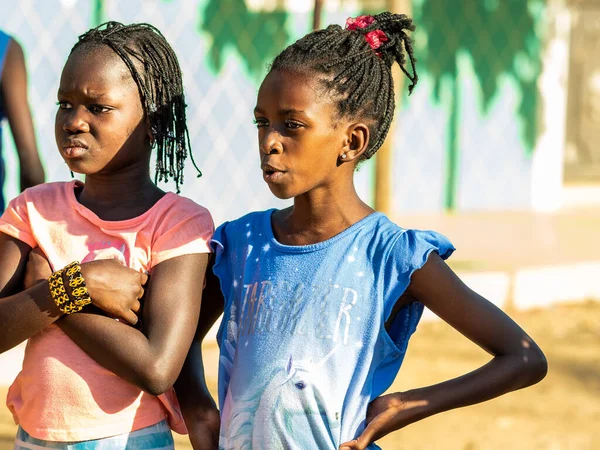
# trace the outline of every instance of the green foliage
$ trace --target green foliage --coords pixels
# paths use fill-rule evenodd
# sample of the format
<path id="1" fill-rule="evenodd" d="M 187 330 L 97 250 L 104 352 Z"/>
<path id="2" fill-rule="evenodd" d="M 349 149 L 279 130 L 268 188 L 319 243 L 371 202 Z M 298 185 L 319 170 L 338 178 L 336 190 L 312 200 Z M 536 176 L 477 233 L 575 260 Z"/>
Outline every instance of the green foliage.
<path id="1" fill-rule="evenodd" d="M 455 84 L 458 75 L 457 56 L 461 51 L 471 57 L 476 77 L 482 92 L 482 110 L 486 114 L 498 89 L 498 82 L 501 75 L 509 76 L 517 83 L 522 95 L 518 112 L 523 124 L 523 140 L 528 152 L 533 151 L 536 135 L 536 114 L 537 92 L 536 83 L 541 67 L 540 55 L 541 45 L 536 29 L 543 12 L 543 0 L 463 0 L 449 2 L 445 0 L 415 0 L 415 20 L 418 29 L 417 40 L 426 40 L 420 44 L 426 49 L 417 53 L 419 65 L 435 78 L 434 96 L 438 102 L 441 84 L 445 78 Z"/>
<path id="2" fill-rule="evenodd" d="M 286 11 L 275 11 L 255 12 L 249 10 L 244 0 L 209 0 L 200 15 L 201 19 L 200 29 L 212 37 L 209 52 L 209 60 L 211 68 L 217 72 L 221 71 L 228 50 L 233 50 L 239 55 L 251 76 L 258 78 L 264 75 L 266 65 L 288 44 L 290 37 L 285 27 L 288 16 Z"/>

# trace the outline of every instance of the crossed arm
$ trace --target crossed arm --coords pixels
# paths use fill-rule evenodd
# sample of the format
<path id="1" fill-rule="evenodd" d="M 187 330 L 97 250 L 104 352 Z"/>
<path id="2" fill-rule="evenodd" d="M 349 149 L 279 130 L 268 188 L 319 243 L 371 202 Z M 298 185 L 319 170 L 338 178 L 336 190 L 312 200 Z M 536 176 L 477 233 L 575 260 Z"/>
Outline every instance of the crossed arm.
<path id="1" fill-rule="evenodd" d="M 0 353 L 7 351 L 45 328 L 60 318 L 62 314 L 52 300 L 47 282 L 41 282 L 26 290 L 22 290 L 24 274 L 31 247 L 25 243 L 0 232 L 0 331 Z"/>
<path id="2" fill-rule="evenodd" d="M 54 322 L 89 355 L 99 363 L 127 381 L 154 395 L 161 394 L 171 387 L 179 374 L 194 335 L 199 315 L 205 271 L 209 254 L 196 254 L 180 256 L 163 262 L 154 267 L 146 292 L 141 331 L 96 312 L 92 308 L 69 316 L 63 316 L 52 300 L 47 281 L 41 281 L 28 289 L 22 291 L 23 279 L 31 248 L 26 244 L 0 232 L 0 330 L 0 353 L 10 349 L 42 330 Z M 116 264 L 117 270 L 103 283 L 116 285 L 116 296 L 122 289 L 124 297 L 134 297 L 125 288 L 135 288 L 136 282 L 119 283 L 119 277 L 131 277 L 133 271 Z M 112 293 L 104 289 L 103 296 L 110 297 Z"/>
<path id="3" fill-rule="evenodd" d="M 142 311 L 142 327 L 141 331 L 103 315 L 92 312 L 83 312 L 64 317 L 58 323 L 61 329 L 81 348 L 93 359 L 125 380 L 151 394 L 158 395 L 163 393 L 173 386 L 181 370 L 196 329 L 200 310 L 205 271 L 208 260 L 208 254 L 194 254 L 181 256 L 162 262 L 153 268 L 150 278 Z"/>

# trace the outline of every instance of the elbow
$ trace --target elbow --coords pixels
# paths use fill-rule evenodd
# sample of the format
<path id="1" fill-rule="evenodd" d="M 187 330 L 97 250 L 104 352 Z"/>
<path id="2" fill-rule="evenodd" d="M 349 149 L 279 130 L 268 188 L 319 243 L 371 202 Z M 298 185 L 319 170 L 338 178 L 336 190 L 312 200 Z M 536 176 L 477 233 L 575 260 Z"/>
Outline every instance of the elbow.
<path id="1" fill-rule="evenodd" d="M 172 372 L 174 371 L 158 364 L 154 364 L 146 370 L 139 383 L 139 387 L 144 391 L 154 396 L 158 396 L 165 393 L 173 387 L 178 374 Z"/>
<path id="2" fill-rule="evenodd" d="M 149 394 L 154 396 L 158 396 L 163 394 L 167 392 L 174 384 L 165 379 L 160 377 L 150 377 L 143 381 L 139 387 L 144 391 Z"/>
<path id="3" fill-rule="evenodd" d="M 531 386 L 541 381 L 547 375 L 548 369 L 548 363 L 544 354 L 539 347 L 535 346 L 531 348 L 521 356 L 522 361 L 521 368 L 523 375 L 523 387 Z"/>
<path id="4" fill-rule="evenodd" d="M 537 355 L 533 371 L 532 369 L 533 375 L 533 384 L 540 382 L 547 375 L 548 369 L 548 363 L 546 358 L 544 354 L 539 349 L 539 354 Z"/>
<path id="5" fill-rule="evenodd" d="M 153 396 L 159 396 L 167 392 L 170 388 L 169 384 L 164 382 L 161 380 L 153 380 L 148 382 L 141 386 L 142 390 L 149 394 Z"/>

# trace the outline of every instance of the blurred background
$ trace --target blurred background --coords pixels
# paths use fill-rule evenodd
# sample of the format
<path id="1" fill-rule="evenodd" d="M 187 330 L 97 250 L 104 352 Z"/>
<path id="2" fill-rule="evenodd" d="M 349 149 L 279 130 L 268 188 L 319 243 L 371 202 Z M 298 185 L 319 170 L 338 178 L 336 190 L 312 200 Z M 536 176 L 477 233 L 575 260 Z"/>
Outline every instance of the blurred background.
<path id="1" fill-rule="evenodd" d="M 56 149 L 53 126 L 58 82 L 63 64 L 78 35 L 103 21 L 148 22 L 158 27 L 176 50 L 182 67 L 188 107 L 188 124 L 195 158 L 204 175 L 198 179 L 190 166 L 182 193 L 210 209 L 217 224 L 254 210 L 286 205 L 271 195 L 260 174 L 255 128 L 252 121 L 257 89 L 273 56 L 315 27 L 344 23 L 347 17 L 390 10 L 411 15 L 416 23 L 415 51 L 420 82 L 409 98 L 402 78 L 397 76 L 398 104 L 395 123 L 385 146 L 355 174 L 359 195 L 404 227 L 432 228 L 447 235 L 458 249 L 450 264 L 467 284 L 513 316 L 538 341 L 549 358 L 550 374 L 539 386 L 481 405 L 447 413 L 411 426 L 381 441 L 385 449 L 599 449 L 600 445 L 600 305 L 600 171 L 600 0 L 26 0 L 0 0 L 0 29 L 14 37 L 24 48 L 29 77 L 29 100 L 47 181 L 70 180 L 70 175 Z M 485 363 L 487 355 L 427 312 L 393 389 L 407 389 L 447 379 Z M 2 146 L 6 167 L 5 198 L 18 195 L 19 168 L 11 134 L 6 126 Z M 0 356 L 0 393 L 2 398 L 20 366 L 23 346 Z M 0 449 L 11 448 L 15 427 L 5 408 L 0 411 Z M 217 352 L 213 341 L 206 342 L 208 383 L 215 389 Z M 179 437 L 178 448 L 187 448 L 186 437 Z"/>

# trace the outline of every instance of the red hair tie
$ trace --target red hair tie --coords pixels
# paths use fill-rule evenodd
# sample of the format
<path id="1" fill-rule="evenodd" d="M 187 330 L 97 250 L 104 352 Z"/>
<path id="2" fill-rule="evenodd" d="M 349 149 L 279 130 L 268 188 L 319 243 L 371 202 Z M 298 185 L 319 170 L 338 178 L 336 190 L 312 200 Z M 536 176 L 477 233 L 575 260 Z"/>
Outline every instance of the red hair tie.
<path id="1" fill-rule="evenodd" d="M 348 18 L 346 22 L 346 30 L 354 30 L 367 28 L 375 22 L 375 17 L 368 15 L 370 16 L 359 16 L 355 18 Z M 365 38 L 373 50 L 377 50 L 381 45 L 390 40 L 382 30 L 377 29 L 377 30 L 372 31 L 365 34 Z M 377 55 L 381 56 L 380 52 L 375 51 Z"/>

